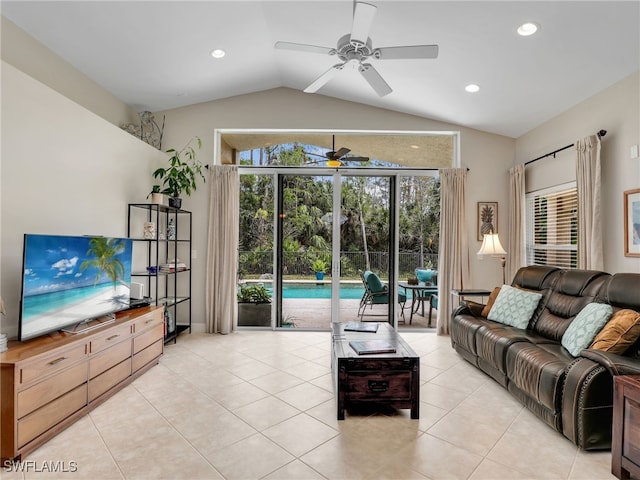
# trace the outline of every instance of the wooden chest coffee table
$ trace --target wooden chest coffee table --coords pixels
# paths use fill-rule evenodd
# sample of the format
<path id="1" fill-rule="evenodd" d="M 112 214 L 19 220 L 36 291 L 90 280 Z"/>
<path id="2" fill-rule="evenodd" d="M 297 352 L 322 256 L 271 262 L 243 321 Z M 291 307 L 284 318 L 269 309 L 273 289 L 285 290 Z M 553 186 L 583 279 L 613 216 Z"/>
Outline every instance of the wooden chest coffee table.
<path id="1" fill-rule="evenodd" d="M 403 409 L 411 409 L 411 419 L 419 419 L 419 357 L 388 323 L 379 323 L 377 333 L 344 331 L 345 323 L 334 323 L 332 327 L 332 370 L 337 401 L 337 420 L 345 419 L 345 409 L 352 405 L 363 404 L 381 404 Z M 358 354 L 349 343 L 353 341 L 369 341 L 371 340 L 382 340 L 388 342 L 396 351 L 392 353 L 366 354 Z"/>

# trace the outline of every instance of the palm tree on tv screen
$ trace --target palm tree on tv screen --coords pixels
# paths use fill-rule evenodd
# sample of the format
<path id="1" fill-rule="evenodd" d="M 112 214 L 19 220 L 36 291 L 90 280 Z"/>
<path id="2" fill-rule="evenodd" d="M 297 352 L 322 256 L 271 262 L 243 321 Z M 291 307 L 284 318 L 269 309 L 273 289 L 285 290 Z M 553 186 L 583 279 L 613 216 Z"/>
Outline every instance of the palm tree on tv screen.
<path id="1" fill-rule="evenodd" d="M 94 285 L 96 285 L 104 272 L 111 280 L 115 289 L 119 279 L 124 277 L 125 272 L 125 268 L 121 261 L 116 257 L 125 251 L 125 243 L 121 240 L 113 238 L 95 237 L 89 241 L 90 248 L 87 250 L 87 254 L 95 258 L 83 261 L 80 267 L 81 272 L 90 267 L 96 268 L 98 271 L 95 278 Z"/>

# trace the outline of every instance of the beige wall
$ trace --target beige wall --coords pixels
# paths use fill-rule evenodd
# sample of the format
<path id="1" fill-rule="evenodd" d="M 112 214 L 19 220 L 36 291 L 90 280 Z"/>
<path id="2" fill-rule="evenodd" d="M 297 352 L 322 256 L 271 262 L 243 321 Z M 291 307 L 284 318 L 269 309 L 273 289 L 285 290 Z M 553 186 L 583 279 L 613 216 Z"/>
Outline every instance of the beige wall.
<path id="1" fill-rule="evenodd" d="M 52 234 L 126 236 L 127 204 L 144 202 L 152 184 L 151 171 L 165 159 L 167 155 L 144 143 L 81 106 L 3 61 L 2 65 L 1 144 L 0 223 L 1 295 L 6 302 L 7 315 L 1 319 L 1 332 L 16 335 L 20 295 L 23 233 L 48 233 Z"/>
<path id="2" fill-rule="evenodd" d="M 640 159 L 630 159 L 630 147 L 640 143 L 640 72 L 632 75 L 518 138 L 516 142 L 516 162 L 522 163 L 572 143 L 579 139 L 604 129 L 608 132 L 603 139 L 601 152 L 602 170 L 602 198 L 604 250 L 604 269 L 609 272 L 640 272 L 640 258 L 624 257 L 623 228 L 623 191 L 640 187 Z M 527 192 L 575 180 L 575 150 L 569 149 L 558 154 L 557 158 L 549 157 L 531 164 L 526 168 L 527 182 Z"/>
<path id="3" fill-rule="evenodd" d="M 9 20 L 0 16 L 1 59 L 10 64 L 65 96 L 95 113 L 111 123 L 118 125 L 138 120 L 137 112 L 114 96 L 21 29 Z"/>

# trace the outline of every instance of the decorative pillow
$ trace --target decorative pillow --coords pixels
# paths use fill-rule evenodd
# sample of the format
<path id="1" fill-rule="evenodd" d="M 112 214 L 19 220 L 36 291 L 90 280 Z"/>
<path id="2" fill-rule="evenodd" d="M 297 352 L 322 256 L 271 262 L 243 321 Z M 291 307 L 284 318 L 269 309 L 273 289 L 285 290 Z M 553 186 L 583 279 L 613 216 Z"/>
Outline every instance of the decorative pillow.
<path id="1" fill-rule="evenodd" d="M 482 310 L 481 315 L 482 316 L 486 318 L 495 302 L 496 299 L 501 289 L 501 287 L 495 287 L 489 296 L 486 304 Z"/>
<path id="2" fill-rule="evenodd" d="M 419 282 L 426 284 L 431 283 L 433 282 L 433 278 L 436 273 L 438 273 L 434 270 L 426 269 L 416 269 L 415 274 Z"/>
<path id="3" fill-rule="evenodd" d="M 592 342 L 597 333 L 602 329 L 612 315 L 613 311 L 611 306 L 607 304 L 590 303 L 581 310 L 566 330 L 561 340 L 561 344 L 576 358 L 582 350 L 587 348 Z"/>
<path id="4" fill-rule="evenodd" d="M 542 296 L 542 294 L 521 290 L 507 285 L 503 285 L 498 293 L 494 303 L 487 316 L 488 319 L 511 326 L 522 329 L 526 328 Z"/>
<path id="5" fill-rule="evenodd" d="M 590 348 L 609 352 L 617 354 L 623 354 L 640 336 L 640 313 L 630 309 L 621 309 L 615 313 L 593 340 Z"/>

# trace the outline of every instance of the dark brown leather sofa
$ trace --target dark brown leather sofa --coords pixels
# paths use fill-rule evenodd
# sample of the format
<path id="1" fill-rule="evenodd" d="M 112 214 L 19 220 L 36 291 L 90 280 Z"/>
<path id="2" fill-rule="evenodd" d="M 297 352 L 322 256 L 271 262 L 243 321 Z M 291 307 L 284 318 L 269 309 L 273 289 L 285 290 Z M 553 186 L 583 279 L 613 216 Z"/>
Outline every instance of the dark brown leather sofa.
<path id="1" fill-rule="evenodd" d="M 582 308 L 593 301 L 610 304 L 614 311 L 624 308 L 640 311 L 640 274 L 623 273 L 612 275 L 603 272 L 582 270 L 563 270 L 553 267 L 531 266 L 520 268 L 511 285 L 544 294 L 526 329 L 519 329 L 489 320 L 480 316 L 482 306 L 473 302 L 465 302 L 453 312 L 450 336 L 453 348 L 466 360 L 476 366 L 503 386 L 524 405 L 546 423 L 584 450 L 611 449 L 613 375 L 640 374 L 640 341 L 636 341 L 623 355 L 590 349 L 583 350 L 578 357 L 573 357 L 561 344 L 562 337 L 568 326 Z"/>

